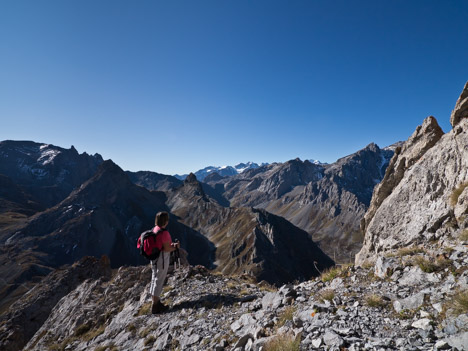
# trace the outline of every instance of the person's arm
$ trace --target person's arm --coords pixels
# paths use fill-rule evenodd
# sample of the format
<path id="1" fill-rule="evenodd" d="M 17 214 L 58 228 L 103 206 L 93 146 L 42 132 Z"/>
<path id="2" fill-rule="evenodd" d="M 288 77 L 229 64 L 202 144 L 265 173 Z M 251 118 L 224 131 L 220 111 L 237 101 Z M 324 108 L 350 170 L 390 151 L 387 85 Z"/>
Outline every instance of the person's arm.
<path id="1" fill-rule="evenodd" d="M 163 251 L 168 252 L 170 252 L 174 251 L 178 248 L 180 244 L 178 243 L 172 243 L 169 241 L 165 242 L 163 242 Z"/>

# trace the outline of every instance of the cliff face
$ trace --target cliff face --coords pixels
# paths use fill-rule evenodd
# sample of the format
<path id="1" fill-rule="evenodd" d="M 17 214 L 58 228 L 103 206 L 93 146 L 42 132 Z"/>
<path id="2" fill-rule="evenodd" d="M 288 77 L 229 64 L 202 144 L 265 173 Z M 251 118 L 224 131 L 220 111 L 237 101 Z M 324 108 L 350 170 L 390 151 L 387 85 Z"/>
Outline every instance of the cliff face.
<path id="1" fill-rule="evenodd" d="M 384 179 L 374 192 L 370 207 L 362 224 L 365 235 L 363 248 L 356 257 L 356 263 L 361 264 L 367 260 L 375 260 L 375 254 L 411 245 L 421 244 L 436 240 L 443 240 L 447 236 L 458 236 L 468 227 L 468 118 L 460 118 L 452 130 L 444 135 L 433 117 L 428 117 L 392 159 Z M 466 87 L 457 105 L 466 93 Z"/>

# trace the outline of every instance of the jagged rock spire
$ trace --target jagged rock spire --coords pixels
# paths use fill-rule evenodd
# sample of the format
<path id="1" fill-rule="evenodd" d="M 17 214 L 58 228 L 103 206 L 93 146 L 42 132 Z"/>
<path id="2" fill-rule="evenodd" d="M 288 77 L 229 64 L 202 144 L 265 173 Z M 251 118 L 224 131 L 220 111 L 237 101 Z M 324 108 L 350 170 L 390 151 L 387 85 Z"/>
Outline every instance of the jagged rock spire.
<path id="1" fill-rule="evenodd" d="M 193 183 L 198 181 L 197 178 L 194 173 L 190 173 L 186 178 L 184 182 L 185 183 Z"/>
<path id="2" fill-rule="evenodd" d="M 458 99 L 454 109 L 452 112 L 450 120 L 452 127 L 454 127 L 459 123 L 462 118 L 468 118 L 468 82 L 467 82 L 464 87 L 463 91 Z"/>

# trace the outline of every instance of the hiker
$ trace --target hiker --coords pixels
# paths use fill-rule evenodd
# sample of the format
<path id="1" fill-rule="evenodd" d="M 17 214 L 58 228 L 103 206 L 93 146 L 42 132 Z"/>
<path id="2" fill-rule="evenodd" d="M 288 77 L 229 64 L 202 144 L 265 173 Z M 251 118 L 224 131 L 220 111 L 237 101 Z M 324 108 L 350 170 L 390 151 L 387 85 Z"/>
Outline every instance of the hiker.
<path id="1" fill-rule="evenodd" d="M 173 243 L 170 234 L 166 229 L 169 222 L 169 214 L 166 212 L 160 212 L 156 215 L 155 222 L 155 227 L 152 232 L 156 233 L 162 231 L 156 238 L 156 246 L 161 252 L 158 258 L 151 261 L 152 273 L 152 278 L 150 288 L 150 292 L 152 296 L 152 313 L 155 314 L 163 312 L 169 308 L 160 302 L 160 297 L 166 277 L 170 261 L 170 253 L 178 249 L 180 245 L 178 242 Z"/>

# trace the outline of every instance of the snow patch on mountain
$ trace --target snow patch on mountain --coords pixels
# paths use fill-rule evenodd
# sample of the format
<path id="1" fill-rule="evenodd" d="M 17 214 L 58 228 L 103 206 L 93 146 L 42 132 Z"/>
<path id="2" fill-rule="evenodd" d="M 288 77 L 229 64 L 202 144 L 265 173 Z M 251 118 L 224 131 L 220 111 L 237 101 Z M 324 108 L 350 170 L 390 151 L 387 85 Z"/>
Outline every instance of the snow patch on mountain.
<path id="1" fill-rule="evenodd" d="M 194 173 L 198 180 L 201 181 L 209 175 L 213 173 L 218 173 L 221 177 L 231 176 L 242 173 L 247 170 L 252 169 L 258 168 L 262 166 L 268 165 L 268 163 L 263 163 L 259 165 L 259 164 L 252 162 L 248 162 L 246 163 L 241 163 L 235 166 L 227 166 L 227 165 L 219 167 L 212 166 L 206 167 Z M 184 180 L 189 174 L 179 175 L 177 174 L 174 176 L 180 180 Z"/>

